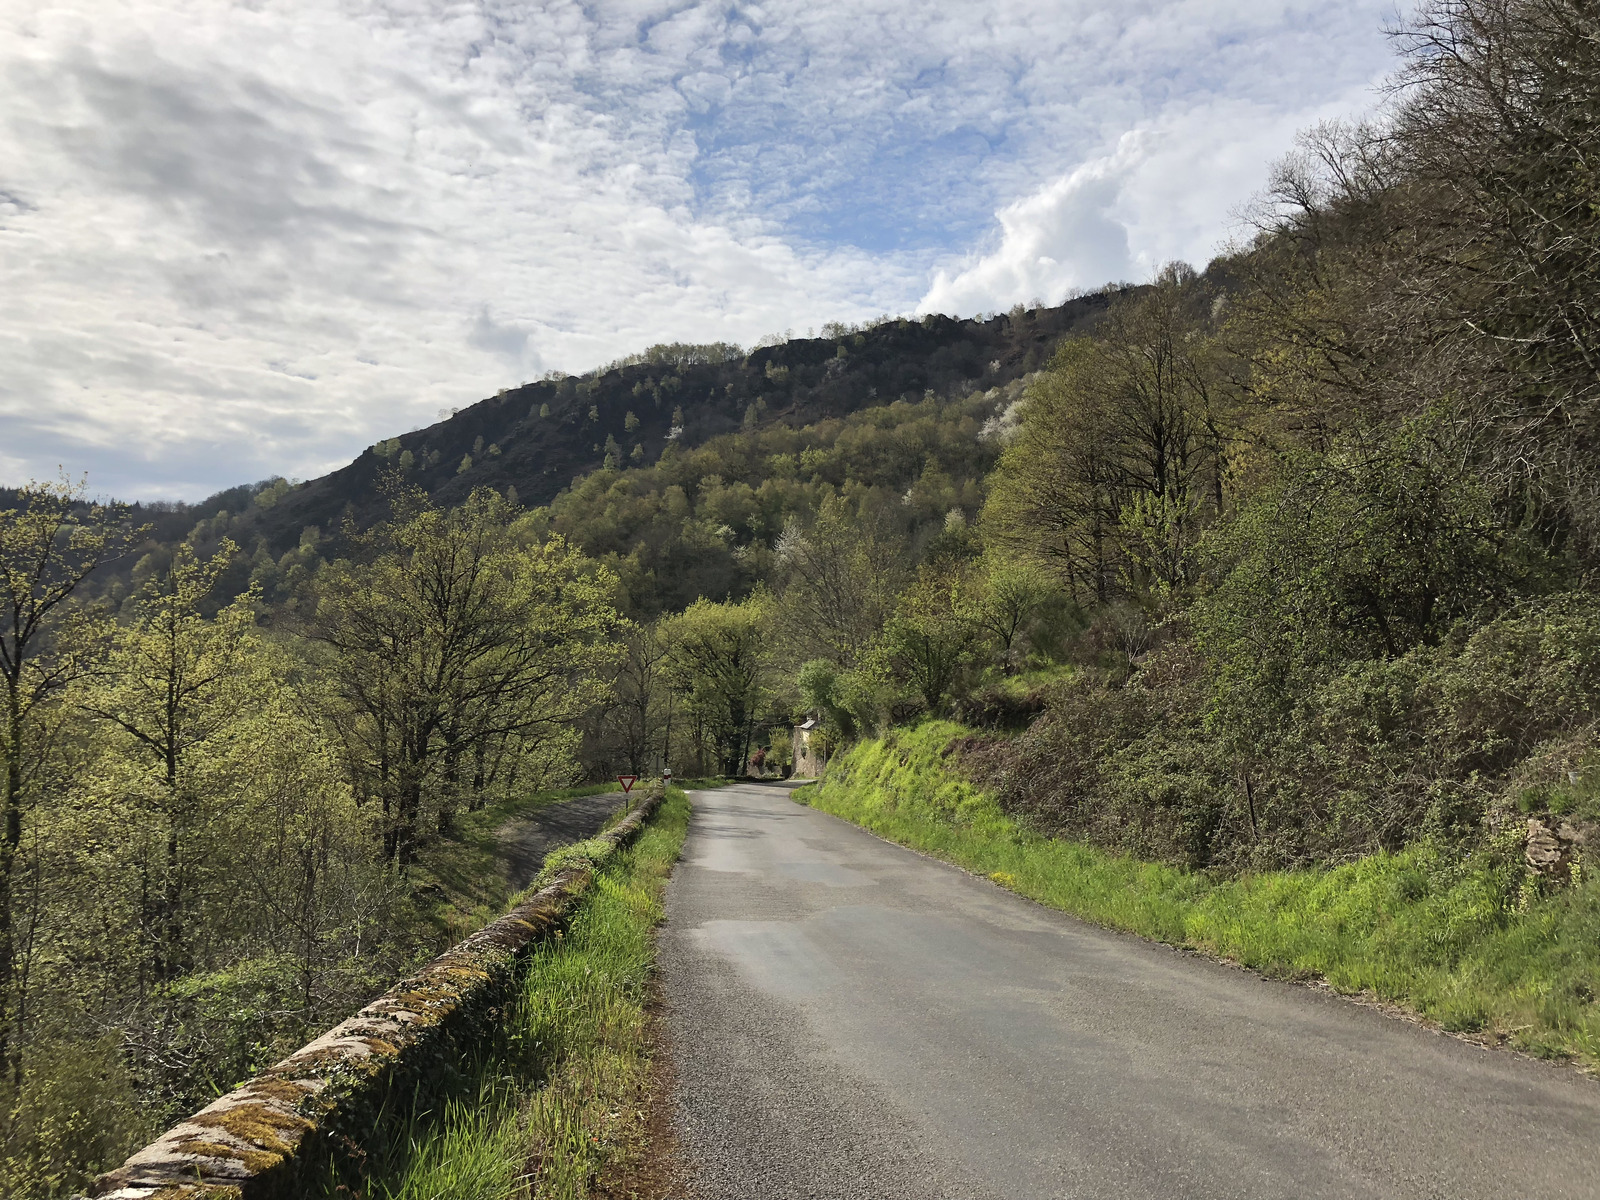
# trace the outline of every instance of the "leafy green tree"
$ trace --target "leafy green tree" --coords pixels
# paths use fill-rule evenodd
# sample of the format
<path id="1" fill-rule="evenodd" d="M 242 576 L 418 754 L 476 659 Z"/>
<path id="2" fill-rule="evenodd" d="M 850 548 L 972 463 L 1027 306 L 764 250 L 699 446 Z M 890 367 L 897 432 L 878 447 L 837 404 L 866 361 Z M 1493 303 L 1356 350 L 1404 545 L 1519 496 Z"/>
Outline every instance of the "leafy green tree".
<path id="1" fill-rule="evenodd" d="M 315 635 L 330 648 L 340 699 L 339 719 L 353 772 L 364 790 L 380 799 L 386 819 L 386 853 L 403 867 L 415 857 L 429 797 L 440 828 L 449 829 L 464 792 L 469 806 L 477 803 L 483 786 L 551 753 L 559 760 L 574 737 L 569 724 L 601 696 L 601 674 L 618 656 L 611 640 L 619 619 L 609 602 L 612 579 L 557 537 L 525 546 L 511 529 L 512 510 L 493 489 L 476 489 L 461 506 L 448 512 L 434 509 L 418 494 L 399 498 L 395 520 L 361 539 L 366 561 L 332 564 L 320 579 Z M 471 784 L 465 781 L 464 762 L 471 763 Z"/>
<path id="2" fill-rule="evenodd" d="M 992 536 L 1056 566 L 1074 595 L 1104 603 L 1120 590 L 1170 589 L 1190 580 L 1193 550 L 1204 524 L 1224 512 L 1229 450 L 1234 439 L 1231 396 L 1209 326 L 1211 312 L 1206 288 L 1182 264 L 1167 268 L 1148 292 L 1118 299 L 1095 336 L 1070 339 L 1027 393 L 1020 431 L 1004 451 L 985 516 Z"/>
<path id="3" fill-rule="evenodd" d="M 662 622 L 660 635 L 667 649 L 668 670 L 675 684 L 704 718 L 724 774 L 734 776 L 742 773 L 761 708 L 767 700 L 774 677 L 767 644 L 767 622 L 772 608 L 768 594 L 760 592 L 743 602 L 717 603 L 702 599 Z"/>
<path id="4" fill-rule="evenodd" d="M 1016 669 L 1016 653 L 1022 640 L 1045 616 L 1048 610 L 1060 597 L 1059 589 L 1047 571 L 1034 561 L 991 550 L 981 560 L 973 587 L 976 593 L 971 606 L 972 619 L 994 642 L 1002 670 L 1008 675 Z"/>
<path id="5" fill-rule="evenodd" d="M 971 601 L 971 579 L 960 565 L 938 562 L 921 568 L 915 581 L 900 597 L 884 628 L 878 650 L 931 714 L 941 714 L 973 658 L 975 638 L 978 632 Z"/>
<path id="6" fill-rule="evenodd" d="M 786 529 L 776 552 L 784 575 L 776 619 L 782 638 L 796 649 L 796 657 L 822 655 L 845 669 L 855 665 L 873 644 L 891 607 L 898 582 L 903 578 L 898 546 L 884 541 L 840 496 L 825 498 L 810 529 L 802 530 L 797 524 Z"/>
<path id="7" fill-rule="evenodd" d="M 81 708 L 112 729 L 114 740 L 125 745 L 119 756 L 125 790 L 146 814 L 147 828 L 164 842 L 156 862 L 148 865 L 141 925 L 151 947 L 150 976 L 157 985 L 168 983 L 194 965 L 189 933 L 194 914 L 192 878 L 196 867 L 196 844 L 207 823 L 206 805 L 229 789 L 212 773 L 222 757 L 211 752 L 216 742 L 230 736 L 247 702 L 251 680 L 247 663 L 255 597 L 246 593 L 208 622 L 200 611 L 237 551 L 228 540 L 209 561 L 198 561 L 189 545 L 180 546 L 169 569 L 133 597 L 134 621 L 114 634 L 104 671 L 80 699 Z"/>
<path id="8" fill-rule="evenodd" d="M 81 486 L 34 483 L 21 491 L 19 507 L 0 510 L 0 685 L 4 690 L 0 715 L 3 827 L 0 831 L 0 1072 L 20 1070 L 15 1044 L 17 951 L 13 889 L 23 837 L 30 779 L 44 744 L 38 739 L 51 699 L 88 667 L 95 651 L 94 641 L 72 601 L 94 570 L 122 555 L 132 540 L 124 508 L 84 503 Z"/>

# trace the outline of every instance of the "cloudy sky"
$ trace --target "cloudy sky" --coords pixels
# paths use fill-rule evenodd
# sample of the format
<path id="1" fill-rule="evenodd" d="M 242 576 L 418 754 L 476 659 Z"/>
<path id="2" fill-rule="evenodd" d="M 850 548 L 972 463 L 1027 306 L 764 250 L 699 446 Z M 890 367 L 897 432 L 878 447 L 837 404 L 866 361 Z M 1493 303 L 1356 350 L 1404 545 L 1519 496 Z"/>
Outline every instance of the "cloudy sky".
<path id="1" fill-rule="evenodd" d="M 8 0 L 0 19 L 0 483 L 87 470 L 93 491 L 131 498 L 198 498 L 221 487 L 278 473 L 308 478 L 347 461 L 364 446 L 551 369 L 577 372 L 658 341 L 738 341 L 886 312 L 978 313 L 1120 279 L 1141 280 L 1172 257 L 1204 264 L 1298 127 L 1371 108 L 1391 57 L 1383 32 L 1396 0 L 791 0 L 751 5 L 731 0 Z"/>

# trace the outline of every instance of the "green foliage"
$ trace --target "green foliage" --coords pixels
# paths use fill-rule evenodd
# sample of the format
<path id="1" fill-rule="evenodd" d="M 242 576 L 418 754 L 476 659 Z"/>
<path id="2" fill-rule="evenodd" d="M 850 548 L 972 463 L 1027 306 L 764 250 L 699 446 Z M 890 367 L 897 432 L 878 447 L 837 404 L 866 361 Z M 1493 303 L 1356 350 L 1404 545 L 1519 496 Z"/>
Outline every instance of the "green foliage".
<path id="1" fill-rule="evenodd" d="M 829 712 L 837 707 L 836 691 L 839 678 L 839 671 L 836 665 L 828 659 L 815 659 L 807 662 L 801 667 L 796 680 L 802 703 L 806 711 L 817 712 Z"/>
<path id="2" fill-rule="evenodd" d="M 494 787 L 560 773 L 573 745 L 571 723 L 600 697 L 599 673 L 619 657 L 609 640 L 619 620 L 608 602 L 613 582 L 557 536 L 527 545 L 506 501 L 491 489 L 477 489 L 457 508 L 444 513 L 414 497 L 402 497 L 394 522 L 367 534 L 365 561 L 335 563 L 319 578 L 316 635 L 329 648 L 341 703 L 334 711 L 358 786 L 381 803 L 386 819 L 386 849 L 401 866 L 410 861 L 430 815 L 440 832 L 450 832 L 458 809 L 478 807 Z"/>
<path id="3" fill-rule="evenodd" d="M 31 1049 L 19 1085 L 0 1083 L 0 1191 L 16 1200 L 51 1200 L 81 1194 L 97 1174 L 114 1167 L 157 1131 L 140 1106 L 115 1038 L 103 1037 L 96 1040 L 39 1044 Z"/>
<path id="4" fill-rule="evenodd" d="M 876 530 L 875 560 L 942 529 L 952 508 L 974 514 L 983 502 L 981 479 L 994 457 L 994 445 L 976 436 L 995 401 L 975 396 L 959 401 L 898 402 L 800 428 L 774 424 L 715 438 L 690 450 L 669 449 L 655 464 L 587 475 L 540 513 L 538 520 L 617 572 L 626 588 L 629 612 L 646 617 L 689 606 L 697 597 L 738 598 L 781 572 L 785 530 L 806 528 L 830 502 L 837 504 L 835 523 Z"/>
<path id="5" fill-rule="evenodd" d="M 275 1061 L 351 1012 L 444 938 L 460 937 L 506 897 L 480 877 L 494 872 L 490 823 L 531 802 L 538 783 L 573 775 L 574 719 L 601 693 L 597 677 L 613 660 L 612 579 L 559 541 L 532 535 L 510 503 L 488 492 L 445 514 L 402 492 L 395 520 L 364 538 L 305 526 L 297 549 L 279 559 L 235 552 L 226 509 L 194 525 L 195 540 L 147 553 L 114 621 L 92 621 L 71 603 L 77 581 L 122 540 L 115 516 L 48 490 L 26 497 L 31 511 L 0 513 L 0 564 L 14 583 L 34 569 L 34 589 L 13 592 L 37 637 L 5 643 L 15 674 L 22 784 L 7 793 L 26 818 L 12 826 L 8 927 L 27 930 L 4 1024 L 21 1082 L 0 1095 L 0 1173 L 8 1196 L 58 1196 L 115 1163 L 137 1140 Z M 257 624 L 264 590 L 289 585 L 316 606 L 320 644 Z M 229 599 L 246 577 L 262 586 Z M 93 1077 L 105 1103 L 86 1101 Z"/>
<path id="6" fill-rule="evenodd" d="M 715 604 L 703 599 L 661 624 L 659 635 L 666 650 L 666 667 L 675 688 L 686 697 L 690 716 L 702 723 L 724 774 L 739 775 L 751 749 L 756 723 L 770 695 L 771 665 L 765 638 L 765 625 L 772 601 L 763 591 L 740 603 Z"/>
<path id="7" fill-rule="evenodd" d="M 760 347 L 660 345 L 586 378 L 553 377 L 430 434 L 437 447 L 380 441 L 352 474 L 356 495 L 267 480 L 155 518 L 162 532 L 117 571 L 95 570 L 125 542 L 119 518 L 64 488 L 31 488 L 0 514 L 6 813 L 0 848 L 0 1069 L 23 1048 L 24 1102 L 8 1117 L 7 1165 L 64 1188 L 126 1131 L 52 1116 L 78 1085 L 62 1062 L 85 1028 L 118 1031 L 136 1125 L 264 1062 L 440 936 L 456 935 L 502 897 L 465 881 L 489 855 L 484 823 L 541 786 L 670 763 L 686 773 L 739 772 L 802 711 L 820 714 L 830 748 L 912 717 L 957 713 L 986 736 L 931 722 L 835 757 L 819 801 L 1087 917 L 1414 1004 L 1451 1027 L 1507 1029 L 1532 1050 L 1594 1055 L 1595 838 L 1600 836 L 1600 649 L 1592 279 L 1593 44 L 1576 0 L 1443 0 L 1425 5 L 1401 41 L 1409 89 L 1376 127 L 1323 127 L 1273 175 L 1257 239 L 1200 275 L 1173 264 L 1146 287 L 988 321 L 890 320 Z M 569 1193 L 594 1165 L 578 1091 L 551 1104 L 491 1079 L 416 1154 L 404 1195 L 514 1188 L 531 1129 Z M 511 474 L 536 497 L 583 470 L 548 506 L 520 513 Z M 530 455 L 527 434 L 577 447 L 573 464 Z M 78 606 L 87 593 L 106 602 L 114 627 Z M 954 398 L 980 377 L 1003 385 Z"/>
<path id="8" fill-rule="evenodd" d="M 1033 560 L 1013 556 L 995 548 L 988 549 L 978 565 L 970 585 L 969 611 L 974 625 L 991 640 L 997 663 L 1006 676 L 1015 672 L 1030 650 L 1044 658 L 1058 647 L 1063 624 L 1072 610 L 1069 601 L 1049 572 Z"/>
<path id="9" fill-rule="evenodd" d="M 923 566 L 913 584 L 903 593 L 883 630 L 879 651 L 917 697 L 928 714 L 943 715 L 948 698 L 972 663 L 977 624 L 972 615 L 970 572 L 958 564 L 936 563 Z"/>
<path id="10" fill-rule="evenodd" d="M 1352 658 L 1395 657 L 1421 644 L 1436 644 L 1453 623 L 1486 611 L 1528 575 L 1524 557 L 1500 528 L 1482 486 L 1460 468 L 1437 438 L 1437 422 L 1431 419 L 1342 439 L 1330 453 L 1290 452 L 1279 462 L 1275 480 L 1253 493 L 1238 515 L 1210 540 L 1217 586 L 1196 606 L 1192 618 L 1199 642 L 1223 675 L 1224 688 L 1239 706 L 1277 712 L 1293 694 L 1296 678 L 1323 665 Z"/>
<path id="11" fill-rule="evenodd" d="M 1192 581 L 1194 547 L 1204 526 L 1223 512 L 1237 402 L 1226 386 L 1212 324 L 1210 286 L 1181 264 L 1167 268 L 1150 290 L 1117 299 L 1095 335 L 1065 341 L 1048 371 L 1032 382 L 1026 392 L 1021 428 L 1004 451 L 985 522 L 996 537 L 1028 555 L 1053 564 L 1074 598 L 1104 602 L 1119 593 L 1168 592 Z"/>

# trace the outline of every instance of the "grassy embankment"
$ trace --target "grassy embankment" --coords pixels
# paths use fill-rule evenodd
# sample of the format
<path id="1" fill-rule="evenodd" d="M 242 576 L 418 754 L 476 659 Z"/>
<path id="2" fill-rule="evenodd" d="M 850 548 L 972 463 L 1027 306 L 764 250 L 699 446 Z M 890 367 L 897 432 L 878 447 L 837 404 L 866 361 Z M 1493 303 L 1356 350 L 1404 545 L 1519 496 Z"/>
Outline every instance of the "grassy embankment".
<path id="1" fill-rule="evenodd" d="M 436 1111 L 411 1114 L 372 1155 L 373 1172 L 363 1193 L 372 1200 L 491 1200 L 583 1197 L 598 1171 L 637 1152 L 642 1129 L 641 1096 L 649 1064 L 645 1036 L 646 985 L 654 957 L 652 930 L 662 917 L 662 893 L 687 831 L 690 804 L 680 789 L 674 787 L 645 830 L 599 872 L 563 937 L 535 950 L 505 1022 L 501 1044 L 486 1048 L 457 1095 Z M 581 843 L 554 852 L 546 861 L 547 873 L 552 862 L 585 851 Z"/>
<path id="2" fill-rule="evenodd" d="M 1331 869 L 1282 871 L 1229 879 L 1133 859 L 1084 845 L 1032 836 L 1006 817 L 992 797 L 951 771 L 942 753 L 952 738 L 970 732 L 947 722 L 932 722 L 858 745 L 830 764 L 827 779 L 795 797 L 896 841 L 986 876 L 1022 895 L 1103 925 L 1230 959 L 1278 977 L 1324 978 L 1338 992 L 1365 993 L 1405 1006 L 1453 1031 L 1485 1033 L 1539 1056 L 1574 1059 L 1592 1070 L 1600 1067 L 1600 874 L 1591 867 L 1580 883 L 1544 897 L 1527 884 L 1513 852 L 1483 853 L 1461 860 L 1424 844 Z"/>

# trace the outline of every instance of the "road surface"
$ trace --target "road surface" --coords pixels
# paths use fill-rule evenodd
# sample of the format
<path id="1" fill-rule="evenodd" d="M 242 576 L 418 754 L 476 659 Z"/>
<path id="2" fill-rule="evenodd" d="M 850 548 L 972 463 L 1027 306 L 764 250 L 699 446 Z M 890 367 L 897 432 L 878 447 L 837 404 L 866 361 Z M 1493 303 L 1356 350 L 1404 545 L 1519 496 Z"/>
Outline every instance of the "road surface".
<path id="1" fill-rule="evenodd" d="M 556 802 L 536 809 L 524 817 L 508 823 L 498 831 L 500 867 L 514 892 L 525 887 L 540 873 L 546 855 L 552 850 L 596 835 L 610 816 L 626 803 L 629 798 L 617 791 Z"/>
<path id="2" fill-rule="evenodd" d="M 698 1196 L 711 1200 L 991 1198 L 995 1200 L 1376 1197 L 1447 1200 L 1600 1197 L 1600 1085 L 1566 1069 L 1482 1049 L 1303 986 L 1277 982 L 1081 923 L 793 802 L 781 787 L 750 785 L 696 793 L 690 837 L 669 889 L 660 960 L 668 1030 L 679 1085 L 675 1116 Z"/>

